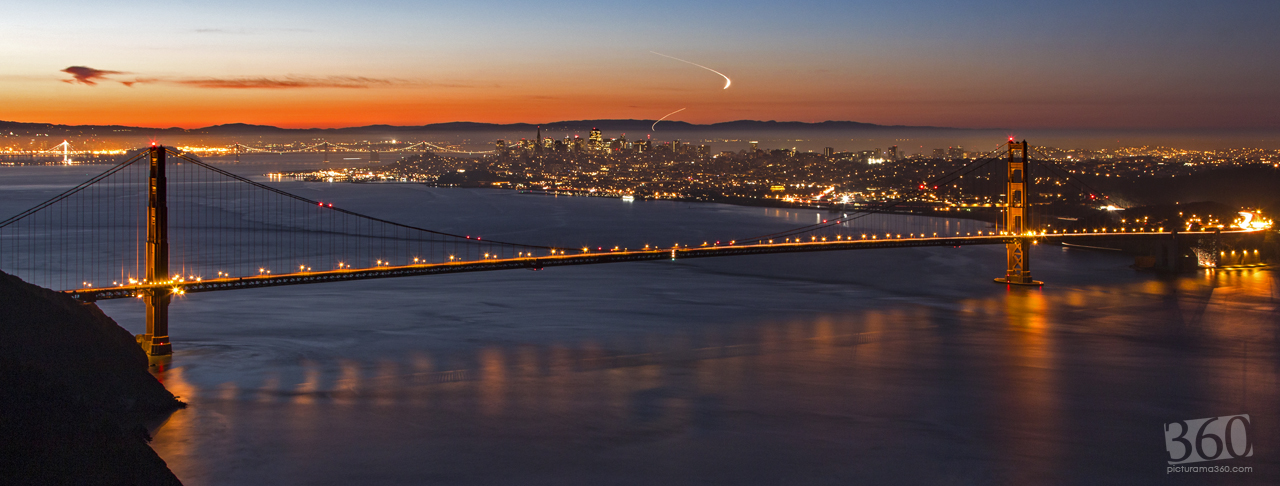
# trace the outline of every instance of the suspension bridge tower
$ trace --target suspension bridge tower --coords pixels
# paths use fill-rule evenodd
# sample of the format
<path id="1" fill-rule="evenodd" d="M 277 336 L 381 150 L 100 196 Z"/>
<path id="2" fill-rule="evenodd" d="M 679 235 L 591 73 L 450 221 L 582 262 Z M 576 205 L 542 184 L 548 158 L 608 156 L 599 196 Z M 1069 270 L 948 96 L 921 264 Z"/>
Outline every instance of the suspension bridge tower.
<path id="1" fill-rule="evenodd" d="M 1029 269 L 1030 252 L 1033 237 L 1029 236 L 1028 206 L 1027 201 L 1030 188 L 1030 181 L 1028 159 L 1028 145 L 1026 141 L 1017 142 L 1010 139 L 1008 152 L 1005 218 L 1005 234 L 1010 237 L 1006 245 L 1007 267 L 1006 276 L 994 279 L 998 283 L 1014 285 L 1041 286 L 1043 282 L 1033 280 Z"/>
<path id="2" fill-rule="evenodd" d="M 172 354 L 168 330 L 168 307 L 171 297 L 171 290 L 167 287 L 154 287 L 157 284 L 169 281 L 171 277 L 169 273 L 169 249 L 167 227 L 167 194 L 165 170 L 166 162 L 166 154 L 164 146 L 152 145 L 149 153 L 150 165 L 147 216 L 147 236 L 145 248 L 145 283 L 152 287 L 144 291 L 143 296 L 146 309 L 146 331 L 140 338 L 140 343 L 149 356 L 164 356 Z"/>

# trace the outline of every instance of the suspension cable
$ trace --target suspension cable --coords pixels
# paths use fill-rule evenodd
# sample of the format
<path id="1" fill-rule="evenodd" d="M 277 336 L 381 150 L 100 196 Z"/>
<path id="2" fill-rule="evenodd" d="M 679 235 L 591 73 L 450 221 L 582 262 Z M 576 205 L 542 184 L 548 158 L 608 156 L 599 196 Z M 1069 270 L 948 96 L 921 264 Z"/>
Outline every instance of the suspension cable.
<path id="1" fill-rule="evenodd" d="M 204 168 L 236 180 L 273 193 L 312 205 L 323 206 L 321 202 L 290 193 L 276 188 L 259 183 L 208 164 L 195 158 L 182 153 L 172 152 L 175 156 Z M 335 211 L 360 218 L 407 229 L 433 234 L 461 239 L 472 240 L 481 243 L 481 239 L 468 236 L 454 234 L 427 229 L 383 219 L 332 206 L 328 206 L 325 208 Z M 502 244 L 550 250 L 559 250 L 562 248 L 547 246 L 496 241 L 490 243 Z"/>
<path id="2" fill-rule="evenodd" d="M 916 202 L 917 198 L 905 198 L 890 204 L 880 206 L 875 209 L 860 211 L 853 216 L 847 216 L 788 230 L 761 236 L 738 240 L 748 244 L 753 243 L 758 243 L 765 240 L 786 237 L 829 227 L 860 219 L 869 215 L 885 213 L 890 209 L 909 202 Z M 953 175 L 962 170 L 969 168 L 969 172 L 1000 158 L 990 156 L 1007 148 L 1008 147 L 996 149 L 986 153 L 972 162 L 956 170 L 925 183 L 926 187 L 935 185 L 935 183 Z M 926 191 L 916 190 L 913 196 L 917 196 Z"/>
<path id="3" fill-rule="evenodd" d="M 0 222 L 0 229 L 13 223 L 63 200 L 108 177 L 120 171 L 145 157 L 146 153 L 145 151 L 137 155 L 70 189 L 25 211 Z"/>

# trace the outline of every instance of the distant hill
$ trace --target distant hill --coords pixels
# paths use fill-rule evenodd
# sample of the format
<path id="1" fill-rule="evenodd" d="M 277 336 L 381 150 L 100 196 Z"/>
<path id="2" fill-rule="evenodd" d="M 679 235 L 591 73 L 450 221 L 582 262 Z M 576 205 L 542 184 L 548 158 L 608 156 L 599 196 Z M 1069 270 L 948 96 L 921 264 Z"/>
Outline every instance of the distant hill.
<path id="1" fill-rule="evenodd" d="M 116 125 L 65 125 L 42 123 L 32 123 L 0 121 L 0 133 L 18 132 L 29 133 L 71 134 L 92 132 L 99 133 L 130 132 L 187 132 L 180 128 L 157 128 L 135 127 Z"/>
<path id="2" fill-rule="evenodd" d="M 218 125 L 195 129 L 140 127 L 113 125 L 65 125 L 0 121 L 0 132 L 29 135 L 39 133 L 52 136 L 93 134 L 100 136 L 126 135 L 130 133 L 200 135 L 313 135 L 318 134 L 331 135 L 385 134 L 435 132 L 524 132 L 536 130 L 539 126 L 548 131 L 573 131 L 586 132 L 593 128 L 612 133 L 649 131 L 655 120 L 612 119 L 559 121 L 541 124 L 525 123 L 501 124 L 470 122 L 452 122 L 413 126 L 379 125 L 338 128 L 311 128 L 295 129 L 239 123 Z M 848 121 L 826 121 L 817 123 L 786 121 L 740 120 L 709 124 L 695 124 L 679 121 L 662 121 L 659 127 L 660 131 L 689 133 L 706 132 L 794 131 L 864 131 L 887 130 L 971 131 L 979 129 L 968 129 L 922 126 L 894 126 Z"/>

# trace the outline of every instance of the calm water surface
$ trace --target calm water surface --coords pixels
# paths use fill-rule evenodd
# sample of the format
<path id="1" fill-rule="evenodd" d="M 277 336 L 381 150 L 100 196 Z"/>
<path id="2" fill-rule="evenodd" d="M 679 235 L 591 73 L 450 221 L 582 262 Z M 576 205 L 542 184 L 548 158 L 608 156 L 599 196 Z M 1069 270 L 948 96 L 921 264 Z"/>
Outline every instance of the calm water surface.
<path id="1" fill-rule="evenodd" d="M 990 282 L 1003 271 L 1002 247 L 965 247 L 841 252 L 653 262 L 379 280 L 187 295 L 171 306 L 175 355 L 156 376 L 190 405 L 156 431 L 153 446 L 185 484 L 1218 484 L 1273 484 L 1280 480 L 1280 359 L 1280 291 L 1274 271 L 1202 272 L 1171 277 L 1134 272 L 1131 257 L 1037 246 L 1032 266 L 1044 289 L 1007 288 Z M 513 241 L 582 245 L 701 243 L 695 240 L 750 236 L 814 222 L 820 213 L 718 205 L 531 196 L 488 190 L 431 189 L 413 185 L 288 184 L 284 189 L 407 223 Z M 1241 413 L 1253 416 L 1254 457 L 1206 464 L 1253 466 L 1253 473 L 1166 474 L 1165 422 Z M 84 177 L 66 168 L 0 168 L 4 213 L 13 213 Z M 100 306 L 130 331 L 143 332 L 142 307 L 135 301 L 104 301 Z M 247 175 L 312 162 L 277 159 L 224 167 Z M 924 225 L 975 223 L 919 221 Z"/>

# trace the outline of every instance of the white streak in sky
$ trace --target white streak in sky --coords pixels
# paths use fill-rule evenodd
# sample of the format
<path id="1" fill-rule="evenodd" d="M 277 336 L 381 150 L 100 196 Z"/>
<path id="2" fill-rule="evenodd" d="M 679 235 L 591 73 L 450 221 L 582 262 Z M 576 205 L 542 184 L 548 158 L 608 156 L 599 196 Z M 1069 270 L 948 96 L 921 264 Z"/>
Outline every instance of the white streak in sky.
<path id="1" fill-rule="evenodd" d="M 668 117 L 686 109 L 687 108 L 682 108 L 680 109 L 672 112 L 655 121 L 651 127 L 651 131 L 656 131 L 654 130 L 655 128 L 657 123 L 664 120 Z"/>
<path id="2" fill-rule="evenodd" d="M 723 89 L 728 89 L 731 83 L 730 78 L 723 74 L 715 70 L 705 66 L 685 60 L 678 58 L 653 51 L 649 51 L 652 53 L 664 57 L 679 61 L 699 67 L 707 70 L 717 74 L 723 77 L 727 81 Z"/>

